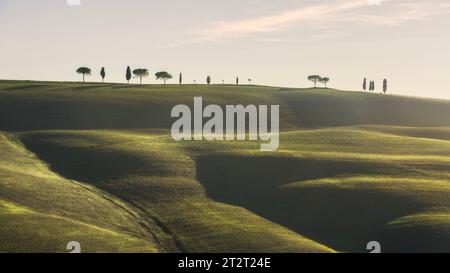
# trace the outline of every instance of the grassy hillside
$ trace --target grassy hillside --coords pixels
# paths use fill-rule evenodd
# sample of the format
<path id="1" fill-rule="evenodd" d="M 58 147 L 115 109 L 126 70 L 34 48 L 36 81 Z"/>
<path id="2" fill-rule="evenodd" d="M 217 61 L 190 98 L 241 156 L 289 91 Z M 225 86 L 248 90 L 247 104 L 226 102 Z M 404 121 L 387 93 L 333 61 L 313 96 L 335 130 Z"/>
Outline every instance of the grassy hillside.
<path id="1" fill-rule="evenodd" d="M 83 244 L 83 251 L 90 252 L 122 251 L 129 252 L 155 252 L 159 250 L 157 235 L 162 234 L 157 226 L 148 219 L 144 219 L 134 212 L 133 208 L 116 198 L 90 186 L 66 179 L 49 170 L 47 166 L 22 146 L 13 135 L 0 134 L 0 216 L 2 224 L 0 228 L 0 251 L 17 252 L 65 252 L 66 244 L 76 238 Z"/>
<path id="2" fill-rule="evenodd" d="M 272 223 L 244 209 L 215 202 L 207 198 L 201 184 L 196 180 L 195 161 L 172 143 L 165 135 L 144 133 L 134 133 L 101 131 L 89 132 L 39 132 L 22 134 L 21 139 L 28 148 L 51 165 L 55 171 L 67 177 L 88 183 L 113 195 L 138 208 L 150 218 L 156 219 L 168 234 L 173 237 L 179 251 L 197 252 L 319 252 L 332 250 L 278 225 Z"/>
<path id="3" fill-rule="evenodd" d="M 7 224 L 0 227 L 0 251 L 64 252 L 67 241 L 80 240 L 86 251 L 145 252 L 327 252 L 340 251 L 365 252 L 366 243 L 374 240 L 381 241 L 383 252 L 450 252 L 450 102 L 318 89 L 297 90 L 252 86 L 140 86 L 31 82 L 0 82 L 0 152 L 0 218 Z M 280 104 L 282 131 L 280 148 L 277 152 L 261 153 L 257 142 L 174 142 L 169 135 L 171 106 L 181 103 L 192 104 L 193 96 L 204 96 L 205 103 L 226 104 Z M 20 244 L 13 244 L 10 237 Z"/>
<path id="4" fill-rule="evenodd" d="M 2 81 L 0 85 L 0 130 L 7 131 L 52 130 L 141 129 L 153 128 L 168 129 L 171 125 L 170 113 L 173 106 L 181 103 L 192 105 L 194 96 L 202 96 L 205 104 L 251 104 L 280 104 L 281 127 L 285 129 L 312 128 L 355 125 L 385 125 L 434 127 L 450 125 L 450 102 L 355 92 L 345 92 L 329 89 L 303 89 L 299 90 L 270 87 L 218 85 L 214 86 L 194 85 L 143 86 L 112 84 L 91 84 L 32 82 L 14 82 Z"/>

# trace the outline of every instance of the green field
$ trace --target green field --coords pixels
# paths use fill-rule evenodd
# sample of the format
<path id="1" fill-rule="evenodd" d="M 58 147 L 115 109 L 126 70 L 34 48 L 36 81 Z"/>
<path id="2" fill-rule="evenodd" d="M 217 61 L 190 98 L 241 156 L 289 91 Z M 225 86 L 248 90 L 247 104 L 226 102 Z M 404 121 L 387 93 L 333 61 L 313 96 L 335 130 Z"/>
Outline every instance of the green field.
<path id="1" fill-rule="evenodd" d="M 365 252 L 368 241 L 380 241 L 384 252 L 450 252 L 450 102 L 328 89 L 292 89 L 258 86 L 199 85 L 137 86 L 133 85 L 0 81 L 0 248 L 0 252 L 65 252 L 68 241 L 79 241 L 84 252 Z M 180 103 L 192 105 L 194 96 L 202 96 L 205 104 L 279 104 L 281 124 L 280 147 L 276 152 L 259 152 L 259 142 L 174 142 L 170 136 L 171 108 Z"/>

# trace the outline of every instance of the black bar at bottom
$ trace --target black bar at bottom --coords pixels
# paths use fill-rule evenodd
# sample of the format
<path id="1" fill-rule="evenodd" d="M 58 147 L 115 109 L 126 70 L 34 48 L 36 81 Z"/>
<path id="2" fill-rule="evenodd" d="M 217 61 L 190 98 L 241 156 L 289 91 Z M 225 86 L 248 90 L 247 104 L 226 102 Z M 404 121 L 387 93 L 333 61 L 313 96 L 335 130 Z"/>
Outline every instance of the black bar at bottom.
<path id="1" fill-rule="evenodd" d="M 64 269 L 70 269 L 79 272 L 96 269 L 103 270 L 110 268 L 116 271 L 122 269 L 126 272 L 244 272 L 320 272 L 320 270 L 330 269 L 334 271 L 338 269 L 348 269 L 352 267 L 358 269 L 358 264 L 362 265 L 360 273 L 369 267 L 372 271 L 385 272 L 387 263 L 391 266 L 392 262 L 402 264 L 403 270 L 406 266 L 417 269 L 422 264 L 428 265 L 418 254 L 0 254 L 0 261 L 3 267 L 10 262 L 16 270 L 23 266 L 33 265 L 33 269 L 40 267 L 47 269 L 54 268 L 57 264 L 62 265 Z M 438 261 L 444 262 L 449 258 L 445 255 L 432 255 L 426 254 L 427 258 L 433 258 L 433 264 Z"/>

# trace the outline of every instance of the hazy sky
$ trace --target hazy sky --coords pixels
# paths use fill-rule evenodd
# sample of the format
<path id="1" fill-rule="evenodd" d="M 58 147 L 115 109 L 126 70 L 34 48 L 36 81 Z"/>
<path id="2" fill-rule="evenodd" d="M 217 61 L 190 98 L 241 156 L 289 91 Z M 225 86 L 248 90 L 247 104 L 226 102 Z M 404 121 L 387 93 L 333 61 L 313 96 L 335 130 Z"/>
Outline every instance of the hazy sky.
<path id="1" fill-rule="evenodd" d="M 238 75 L 242 80 L 251 78 L 258 84 L 301 87 L 310 85 L 305 78 L 312 73 L 332 77 L 331 86 L 343 89 L 360 90 L 363 76 L 376 80 L 379 88 L 383 78 L 388 77 L 392 93 L 419 96 L 450 98 L 450 0 L 221 0 L 166 0 L 162 1 L 142 0 L 81 0 L 81 6 L 67 4 L 77 0 L 0 0 L 0 79 L 60 80 L 77 80 L 81 78 L 73 71 L 80 66 L 90 66 L 94 73 L 88 80 L 99 81 L 99 69 L 106 66 L 109 81 L 124 82 L 125 66 L 149 68 L 152 76 L 157 71 L 166 70 L 176 76 L 182 71 L 186 82 L 204 82 L 209 73 L 217 84 L 223 79 L 231 83 Z M 152 77 L 145 82 L 156 83 Z"/>

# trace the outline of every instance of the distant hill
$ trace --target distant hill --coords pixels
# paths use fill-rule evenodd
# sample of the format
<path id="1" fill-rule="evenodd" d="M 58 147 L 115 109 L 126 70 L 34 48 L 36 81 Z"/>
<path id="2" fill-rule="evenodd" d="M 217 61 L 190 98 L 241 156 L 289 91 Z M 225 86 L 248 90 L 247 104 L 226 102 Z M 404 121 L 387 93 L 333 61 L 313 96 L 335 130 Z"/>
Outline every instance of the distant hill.
<path id="1" fill-rule="evenodd" d="M 357 92 L 346 92 L 330 89 L 305 89 L 295 90 L 271 87 L 216 85 L 212 86 L 198 85 L 170 85 L 166 86 L 156 85 L 91 84 L 40 82 L 0 81 L 0 130 L 7 131 L 46 130 L 66 129 L 70 130 L 91 129 L 143 129 L 150 128 L 169 129 L 172 123 L 170 112 L 173 106 L 181 103 L 192 105 L 194 96 L 203 96 L 205 103 L 224 104 L 280 104 L 281 125 L 283 129 L 317 128 L 333 126 L 368 125 L 431 126 L 450 126 L 450 101 L 444 101 Z"/>

